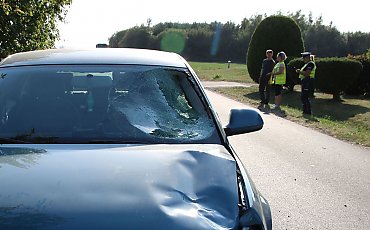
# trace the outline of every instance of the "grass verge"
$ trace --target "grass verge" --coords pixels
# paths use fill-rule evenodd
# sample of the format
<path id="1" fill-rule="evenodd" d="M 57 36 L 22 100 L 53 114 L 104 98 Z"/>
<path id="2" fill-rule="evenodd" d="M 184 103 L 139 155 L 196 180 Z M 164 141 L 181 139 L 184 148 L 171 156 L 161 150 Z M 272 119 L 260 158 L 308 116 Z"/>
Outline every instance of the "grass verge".
<path id="1" fill-rule="evenodd" d="M 228 63 L 217 63 L 195 62 L 189 62 L 189 63 L 196 73 L 201 80 L 212 81 L 229 81 L 245 83 L 253 83 L 253 81 L 250 77 L 247 70 L 247 66 L 245 64 L 241 64 L 231 63 L 230 68 L 228 68 Z"/>
<path id="2" fill-rule="evenodd" d="M 300 92 L 293 92 L 283 91 L 283 102 L 281 107 L 284 112 L 280 115 L 288 119 L 306 126 L 317 129 L 337 138 L 365 146 L 370 147 L 370 99 L 363 99 L 346 97 L 340 102 L 331 100 L 331 95 L 320 93 L 315 93 L 315 99 L 311 102 L 314 116 L 310 117 L 303 117 L 302 114 L 300 99 Z M 239 101 L 250 104 L 257 107 L 259 103 L 258 85 L 247 88 L 238 87 L 232 88 L 217 88 L 212 90 L 223 94 Z M 273 105 L 273 95 L 270 101 Z"/>

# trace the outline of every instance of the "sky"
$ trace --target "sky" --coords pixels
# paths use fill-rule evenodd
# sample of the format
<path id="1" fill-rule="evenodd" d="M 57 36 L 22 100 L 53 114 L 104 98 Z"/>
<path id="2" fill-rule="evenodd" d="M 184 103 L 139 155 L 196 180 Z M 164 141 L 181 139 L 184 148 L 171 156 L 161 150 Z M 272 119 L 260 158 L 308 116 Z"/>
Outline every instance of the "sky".
<path id="1" fill-rule="evenodd" d="M 349 1 L 335 0 L 311 0 L 307 1 L 295 0 L 259 0 L 255 1 L 245 0 L 230 0 L 226 1 L 206 0 L 189 0 L 185 1 L 167 0 L 136 0 L 132 1 L 116 0 L 73 0 L 66 17 L 66 23 L 59 23 L 60 39 L 56 44 L 56 48 L 94 48 L 97 43 L 108 43 L 108 39 L 116 32 L 146 23 L 149 17 L 152 21 L 152 25 L 162 22 L 186 22 L 190 23 L 195 22 L 212 22 L 216 21 L 224 23 L 230 21 L 236 24 L 240 24 L 243 18 L 248 18 L 257 14 L 264 14 L 271 15 L 279 11 L 283 13 L 300 11 L 307 16 L 311 11 L 314 18 L 322 16 L 324 24 L 329 25 L 330 21 L 342 32 L 353 32 L 357 31 L 370 32 L 370 0 L 355 0 Z"/>

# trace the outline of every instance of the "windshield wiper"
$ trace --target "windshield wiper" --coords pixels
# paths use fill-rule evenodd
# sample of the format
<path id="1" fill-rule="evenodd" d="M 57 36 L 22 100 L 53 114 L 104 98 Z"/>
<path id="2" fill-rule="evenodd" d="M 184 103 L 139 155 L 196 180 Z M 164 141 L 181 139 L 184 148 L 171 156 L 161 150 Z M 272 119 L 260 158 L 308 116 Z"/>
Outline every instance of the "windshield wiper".
<path id="1" fill-rule="evenodd" d="M 58 137 L 44 137 L 38 136 L 32 137 L 26 136 L 15 136 L 17 137 L 8 138 L 4 137 L 0 137 L 0 144 L 54 144 L 59 142 L 55 139 L 58 139 Z"/>
<path id="2" fill-rule="evenodd" d="M 90 140 L 84 143 L 93 144 L 156 144 L 156 143 L 144 141 L 136 140 L 121 140 L 109 139 L 105 140 L 103 139 L 101 140 L 98 139 L 94 140 Z"/>
<path id="3" fill-rule="evenodd" d="M 0 144 L 31 144 L 31 142 L 26 141 L 13 138 L 6 138 L 0 137 Z"/>

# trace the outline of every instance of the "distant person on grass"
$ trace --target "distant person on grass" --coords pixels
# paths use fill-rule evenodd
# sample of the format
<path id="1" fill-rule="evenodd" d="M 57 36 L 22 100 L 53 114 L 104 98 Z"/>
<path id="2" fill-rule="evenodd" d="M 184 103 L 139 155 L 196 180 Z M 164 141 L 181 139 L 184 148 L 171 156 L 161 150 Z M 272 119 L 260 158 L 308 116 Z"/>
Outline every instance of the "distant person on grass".
<path id="1" fill-rule="evenodd" d="M 309 97 L 312 96 L 314 88 L 313 84 L 316 68 L 314 61 L 312 61 L 311 53 L 309 52 L 303 52 L 305 53 L 301 53 L 303 60 L 305 64 L 304 65 L 301 69 L 297 69 L 296 72 L 299 73 L 299 77 L 301 80 L 301 97 L 303 114 L 306 115 L 310 115 L 312 114 L 311 110 L 311 106 L 310 102 Z"/>
<path id="2" fill-rule="evenodd" d="M 273 51 L 269 49 L 269 50 L 266 51 L 266 59 L 263 60 L 262 64 L 261 73 L 260 71 L 259 85 L 260 105 L 259 104 L 258 109 L 262 110 L 264 107 L 269 108 L 269 104 L 268 106 L 270 95 L 271 75 L 275 62 L 272 57 L 273 57 Z"/>
<path id="3" fill-rule="evenodd" d="M 278 63 L 274 66 L 272 74 L 273 84 L 274 82 L 275 96 L 275 105 L 274 109 L 276 110 L 280 110 L 280 107 L 282 99 L 282 88 L 285 83 L 286 83 L 286 66 L 284 62 L 287 57 L 285 53 L 285 52 L 282 51 L 277 54 L 277 59 Z"/>

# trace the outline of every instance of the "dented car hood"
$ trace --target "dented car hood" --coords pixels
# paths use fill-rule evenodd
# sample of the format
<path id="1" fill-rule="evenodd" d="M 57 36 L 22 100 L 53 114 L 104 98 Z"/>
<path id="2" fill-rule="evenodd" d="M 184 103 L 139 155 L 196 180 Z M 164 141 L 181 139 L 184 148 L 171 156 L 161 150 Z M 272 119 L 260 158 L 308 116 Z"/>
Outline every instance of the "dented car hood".
<path id="1" fill-rule="evenodd" d="M 188 145 L 0 145 L 0 229 L 127 229 L 236 229 L 238 222 L 238 191 L 236 178 L 236 162 L 222 145 Z"/>

